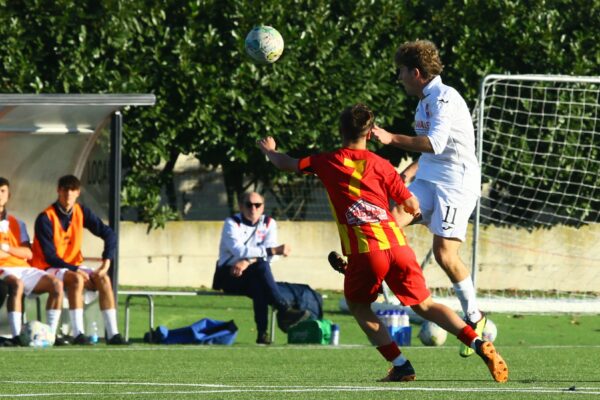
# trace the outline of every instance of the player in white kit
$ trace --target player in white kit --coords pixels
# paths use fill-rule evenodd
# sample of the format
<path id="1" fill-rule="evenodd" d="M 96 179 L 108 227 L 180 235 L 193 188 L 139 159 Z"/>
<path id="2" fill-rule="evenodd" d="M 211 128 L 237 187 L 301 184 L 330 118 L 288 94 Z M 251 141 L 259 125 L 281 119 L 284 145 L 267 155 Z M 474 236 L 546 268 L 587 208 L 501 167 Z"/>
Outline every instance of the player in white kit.
<path id="1" fill-rule="evenodd" d="M 413 221 L 414 217 L 398 207 L 396 217 L 400 226 L 405 226 L 411 223 L 425 223 L 433 234 L 433 252 L 436 260 L 449 277 L 462 307 L 467 322 L 481 335 L 487 319 L 477 307 L 475 289 L 468 269 L 459 256 L 459 249 L 466 236 L 468 221 L 480 195 L 480 169 L 475 152 L 474 130 L 470 112 L 464 100 L 456 90 L 442 83 L 440 75 L 443 68 L 436 45 L 428 41 L 419 40 L 402 44 L 396 52 L 395 62 L 399 70 L 399 78 L 408 94 L 420 98 L 415 115 L 415 136 L 393 134 L 377 126 L 372 131 L 382 144 L 388 144 L 410 151 L 422 153 L 419 159 L 404 170 L 401 175 L 407 184 L 414 178 L 408 189 L 419 199 L 422 215 L 421 220 Z M 460 355 L 466 357 L 472 355 L 473 350 L 461 344 Z"/>

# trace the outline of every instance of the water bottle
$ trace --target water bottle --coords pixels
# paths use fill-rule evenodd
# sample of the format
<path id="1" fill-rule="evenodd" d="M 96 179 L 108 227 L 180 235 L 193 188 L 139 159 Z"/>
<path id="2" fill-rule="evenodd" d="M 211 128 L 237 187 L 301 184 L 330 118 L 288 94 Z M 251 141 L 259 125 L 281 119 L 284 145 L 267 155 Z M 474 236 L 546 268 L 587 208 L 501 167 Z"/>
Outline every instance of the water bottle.
<path id="1" fill-rule="evenodd" d="M 337 346 L 338 345 L 339 345 L 340 332 L 339 325 L 337 324 L 332 324 L 331 329 L 331 345 Z"/>
<path id="2" fill-rule="evenodd" d="M 410 321 L 408 313 L 404 310 L 402 310 L 400 316 L 400 326 L 401 326 L 405 327 L 410 326 Z"/>
<path id="3" fill-rule="evenodd" d="M 94 344 L 98 343 L 99 338 L 98 333 L 98 327 L 96 321 L 94 321 L 93 320 L 92 325 L 90 340 L 91 343 Z"/>
<path id="4" fill-rule="evenodd" d="M 395 331 L 400 325 L 401 327 L 400 314 L 399 310 L 391 310 L 391 320 L 390 325 L 392 329 L 392 331 Z"/>

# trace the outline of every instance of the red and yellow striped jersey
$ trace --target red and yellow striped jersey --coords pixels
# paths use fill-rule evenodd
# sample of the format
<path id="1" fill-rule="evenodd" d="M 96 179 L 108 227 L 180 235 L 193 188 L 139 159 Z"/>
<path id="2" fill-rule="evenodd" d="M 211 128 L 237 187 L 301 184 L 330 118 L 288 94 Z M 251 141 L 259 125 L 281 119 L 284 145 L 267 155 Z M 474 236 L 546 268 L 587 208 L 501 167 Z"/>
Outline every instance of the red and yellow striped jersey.
<path id="1" fill-rule="evenodd" d="M 315 173 L 325 185 L 334 218 L 337 224 L 344 255 L 365 253 L 375 250 L 384 250 L 396 246 L 403 246 L 407 244 L 404 234 L 395 222 L 390 212 L 390 198 L 399 204 L 412 196 L 391 164 L 386 160 L 367 150 L 358 150 L 343 148 L 333 152 L 316 154 L 299 160 L 299 169 L 304 173 Z"/>

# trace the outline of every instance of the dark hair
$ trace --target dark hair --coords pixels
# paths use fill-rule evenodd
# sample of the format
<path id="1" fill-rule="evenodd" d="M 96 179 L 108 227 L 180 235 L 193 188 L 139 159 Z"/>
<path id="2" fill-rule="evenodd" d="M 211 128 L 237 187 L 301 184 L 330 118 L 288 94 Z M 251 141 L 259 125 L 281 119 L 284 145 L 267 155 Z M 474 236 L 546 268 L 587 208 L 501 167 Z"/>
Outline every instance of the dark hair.
<path id="1" fill-rule="evenodd" d="M 374 114 L 365 104 L 358 103 L 343 110 L 340 116 L 340 125 L 339 130 L 343 138 L 349 141 L 354 142 L 362 137 L 366 136 L 374 126 Z"/>
<path id="2" fill-rule="evenodd" d="M 63 189 L 72 190 L 76 190 L 80 189 L 81 185 L 80 181 L 76 176 L 72 175 L 67 175 L 60 177 L 58 181 L 58 188 Z"/>
<path id="3" fill-rule="evenodd" d="M 441 74 L 443 69 L 443 65 L 439 56 L 439 52 L 435 44 L 426 40 L 418 40 L 416 41 L 403 43 L 398 49 L 395 56 L 395 62 L 398 67 L 405 66 L 410 69 L 418 68 L 425 79 L 428 79 Z"/>
<path id="4" fill-rule="evenodd" d="M 0 177 L 0 187 L 3 186 L 5 186 L 10 187 L 10 183 L 9 183 L 8 179 L 4 178 L 5 177 Z"/>

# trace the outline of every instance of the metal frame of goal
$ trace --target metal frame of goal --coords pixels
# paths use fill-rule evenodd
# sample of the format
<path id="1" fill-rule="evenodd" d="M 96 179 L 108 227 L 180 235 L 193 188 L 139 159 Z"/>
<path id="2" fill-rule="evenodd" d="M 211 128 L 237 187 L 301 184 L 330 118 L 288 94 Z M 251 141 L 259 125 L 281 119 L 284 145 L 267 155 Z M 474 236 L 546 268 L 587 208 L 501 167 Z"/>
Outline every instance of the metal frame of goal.
<path id="1" fill-rule="evenodd" d="M 518 312 L 600 312 L 600 194 L 600 77 L 588 77 L 541 75 L 488 75 L 482 80 L 477 108 L 474 114 L 477 130 L 477 152 L 482 171 L 482 196 L 475 211 L 472 250 L 472 276 L 480 292 L 487 290 L 491 295 L 482 297 L 480 308 L 488 310 Z M 496 299 L 492 304 L 486 303 L 486 298 Z"/>

